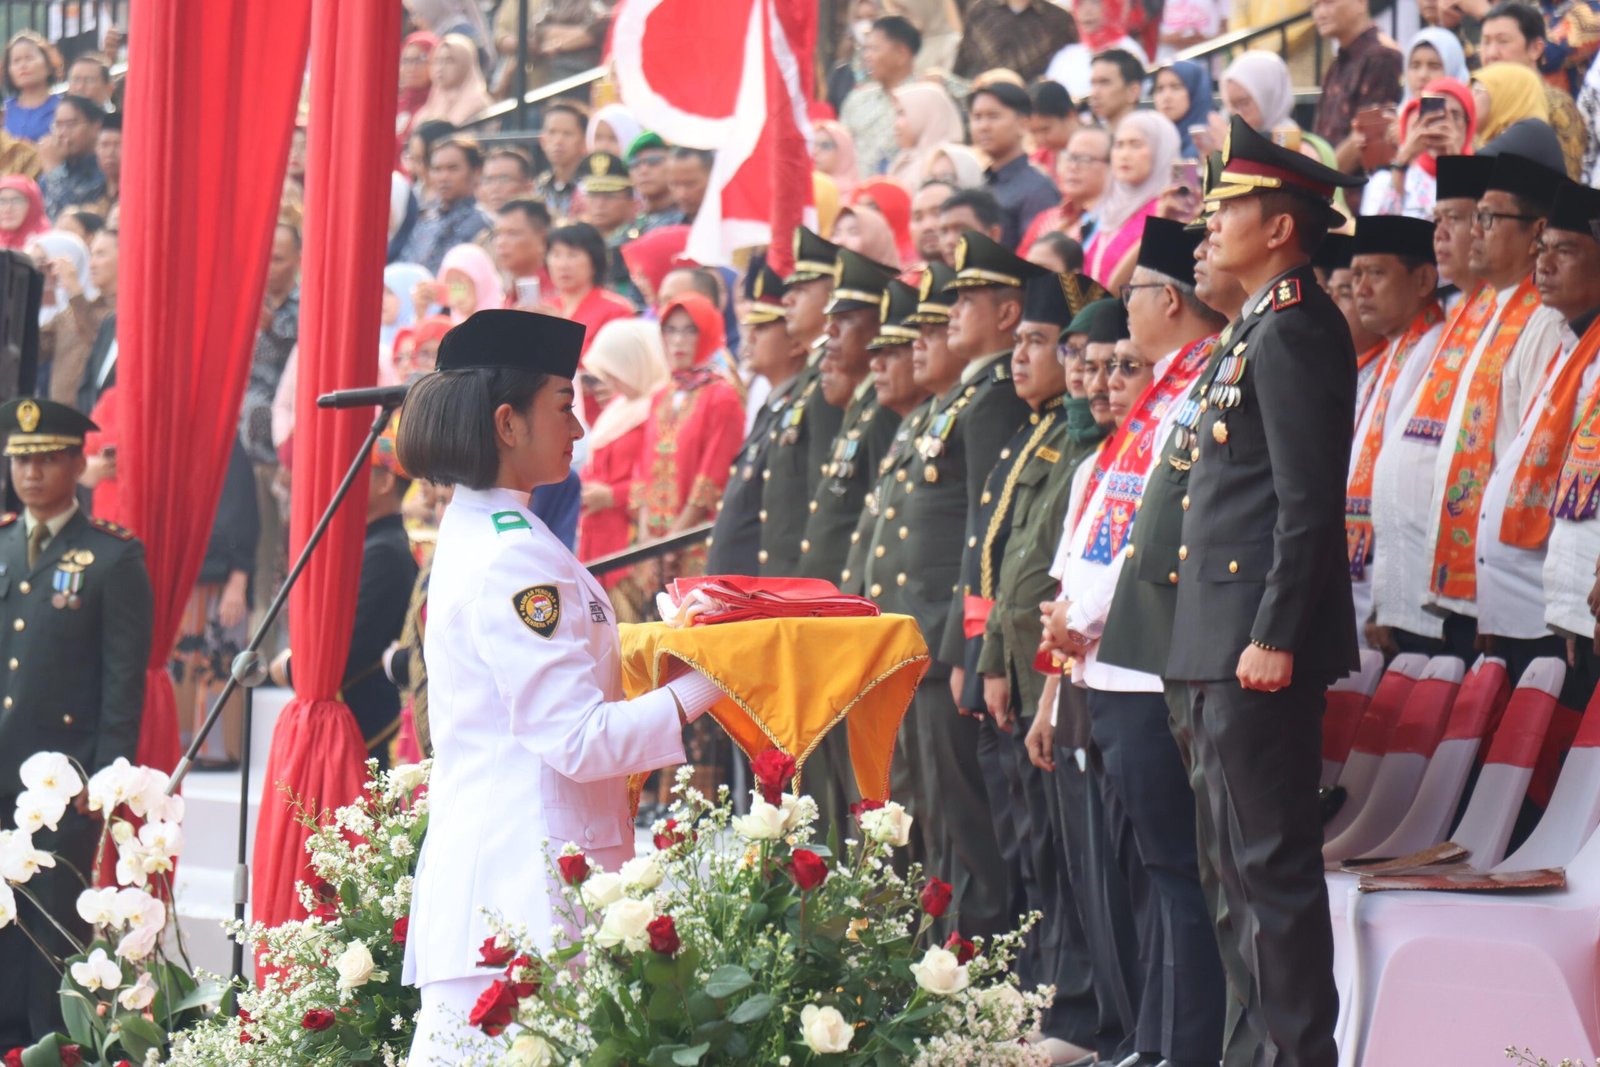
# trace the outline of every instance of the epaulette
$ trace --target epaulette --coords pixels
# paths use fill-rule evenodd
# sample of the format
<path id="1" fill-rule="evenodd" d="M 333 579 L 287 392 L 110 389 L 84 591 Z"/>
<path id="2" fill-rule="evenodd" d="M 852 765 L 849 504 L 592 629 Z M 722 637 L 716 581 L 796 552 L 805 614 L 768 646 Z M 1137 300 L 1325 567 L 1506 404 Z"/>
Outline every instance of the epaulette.
<path id="1" fill-rule="evenodd" d="M 1284 278 L 1274 288 L 1272 296 L 1272 306 L 1274 311 L 1281 311 L 1298 304 L 1302 299 L 1301 289 L 1299 280 L 1295 278 Z"/>
<path id="2" fill-rule="evenodd" d="M 8 526 L 16 522 L 19 518 L 19 514 L 15 512 L 7 512 L 0 516 L 0 528 Z"/>
<path id="3" fill-rule="evenodd" d="M 124 541 L 131 541 L 135 539 L 133 532 L 117 524 L 98 517 L 89 517 L 88 522 L 91 527 Z"/>
<path id="4" fill-rule="evenodd" d="M 995 362 L 993 372 L 993 380 L 996 382 L 1004 382 L 1010 380 L 1011 376 L 1009 359 L 1000 359 Z"/>

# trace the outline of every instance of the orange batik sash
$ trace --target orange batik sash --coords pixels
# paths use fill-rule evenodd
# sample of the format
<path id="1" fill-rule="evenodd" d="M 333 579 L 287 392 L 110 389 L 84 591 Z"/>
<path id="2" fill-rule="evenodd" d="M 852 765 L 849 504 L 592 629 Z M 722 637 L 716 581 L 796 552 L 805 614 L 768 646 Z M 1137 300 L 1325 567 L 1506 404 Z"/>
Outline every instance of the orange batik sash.
<path id="1" fill-rule="evenodd" d="M 1371 402 L 1372 416 L 1359 446 L 1356 465 L 1348 484 L 1346 512 L 1347 552 L 1353 579 L 1362 580 L 1373 553 L 1373 530 L 1371 512 L 1375 464 L 1382 446 L 1387 410 L 1394 398 L 1392 394 L 1401 369 L 1415 356 L 1413 351 L 1424 336 L 1440 322 L 1444 314 L 1441 305 L 1435 300 L 1424 307 L 1369 380 L 1367 396 L 1363 398 L 1362 407 Z"/>
<path id="2" fill-rule="evenodd" d="M 1486 283 L 1482 283 L 1463 299 L 1442 338 L 1435 358 L 1419 391 L 1418 404 L 1403 433 L 1406 437 L 1438 443 L 1443 436 L 1460 376 L 1484 329 L 1493 316 L 1496 306 L 1496 291 Z"/>
<path id="3" fill-rule="evenodd" d="M 1589 327 L 1553 385 L 1541 411 L 1533 434 L 1517 468 L 1500 528 L 1500 539 L 1504 544 L 1535 550 L 1544 544 L 1550 533 L 1557 501 L 1561 499 L 1569 443 L 1574 437 L 1574 424 L 1584 373 L 1600 352 L 1600 320 Z"/>
<path id="4" fill-rule="evenodd" d="M 1435 594 L 1463 601 L 1476 597 L 1475 536 L 1485 486 L 1492 472 L 1502 373 L 1521 331 L 1540 304 L 1531 276 L 1523 281 L 1510 297 L 1466 387 L 1462 419 L 1444 488 L 1430 587 Z"/>

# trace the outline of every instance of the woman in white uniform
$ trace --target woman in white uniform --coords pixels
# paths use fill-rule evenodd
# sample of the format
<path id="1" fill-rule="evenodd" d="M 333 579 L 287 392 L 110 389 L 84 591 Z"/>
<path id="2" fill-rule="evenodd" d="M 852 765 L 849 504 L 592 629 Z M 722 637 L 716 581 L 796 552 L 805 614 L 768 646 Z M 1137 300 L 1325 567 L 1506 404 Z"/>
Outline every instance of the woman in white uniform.
<path id="1" fill-rule="evenodd" d="M 499 973 L 477 965 L 478 949 L 492 931 L 485 912 L 497 914 L 547 948 L 557 918 L 551 869 L 562 844 L 574 841 L 595 862 L 613 872 L 634 853 L 626 776 L 685 761 L 681 728 L 712 705 L 720 691 L 692 671 L 635 700 L 623 700 L 616 623 L 605 591 L 528 508 L 533 488 L 565 479 L 582 429 L 574 413 L 573 381 L 585 328 L 571 321 L 509 309 L 476 313 L 444 336 L 435 372 L 416 382 L 403 407 L 396 450 L 412 475 L 457 489 L 438 531 L 424 648 L 435 759 L 430 791 L 430 822 L 415 881 L 403 979 L 422 988 L 422 1007 L 410 1060 L 412 1067 L 456 1063 L 478 1035 L 466 1024 L 472 1005 Z"/>

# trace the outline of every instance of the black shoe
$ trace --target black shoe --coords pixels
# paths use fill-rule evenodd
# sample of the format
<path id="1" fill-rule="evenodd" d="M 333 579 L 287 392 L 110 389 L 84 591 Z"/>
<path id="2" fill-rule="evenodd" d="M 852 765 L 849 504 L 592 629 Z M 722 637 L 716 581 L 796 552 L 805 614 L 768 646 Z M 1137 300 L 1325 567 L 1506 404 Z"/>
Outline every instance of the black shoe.
<path id="1" fill-rule="evenodd" d="M 1336 785 L 1328 788 L 1319 789 L 1319 802 L 1322 822 L 1324 826 L 1328 825 L 1338 814 L 1346 802 L 1348 795 L 1344 787 Z"/>

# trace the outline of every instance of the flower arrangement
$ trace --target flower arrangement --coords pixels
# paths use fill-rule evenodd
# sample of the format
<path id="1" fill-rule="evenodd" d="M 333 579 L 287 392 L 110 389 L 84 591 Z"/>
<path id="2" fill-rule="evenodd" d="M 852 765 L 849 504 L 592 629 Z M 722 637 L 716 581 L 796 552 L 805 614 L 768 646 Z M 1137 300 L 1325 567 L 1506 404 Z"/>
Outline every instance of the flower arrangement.
<path id="1" fill-rule="evenodd" d="M 1509 1046 L 1504 1050 L 1507 1059 L 1512 1060 L 1527 1067 L 1586 1067 L 1585 1061 L 1566 1058 L 1561 1059 L 1558 1064 L 1552 1064 L 1548 1059 L 1538 1056 L 1529 1048 L 1518 1049 L 1514 1046 Z"/>
<path id="2" fill-rule="evenodd" d="M 217 1012 L 226 997 L 221 983 L 196 978 L 185 954 L 181 931 L 164 901 L 171 899 L 170 874 L 182 848 L 183 799 L 166 796 L 167 775 L 120 758 L 85 781 L 80 768 L 60 752 L 42 752 L 25 759 L 19 771 L 24 790 L 17 798 L 14 829 L 0 831 L 0 928 L 15 922 L 62 973 L 61 996 L 66 1034 L 53 1034 L 29 1049 L 5 1052 L 5 1067 L 73 1067 L 78 1064 L 131 1064 L 162 1056 L 172 1035 Z M 56 832 L 74 803 L 99 814 L 103 819 L 93 872 L 77 871 L 65 858 L 34 846 L 34 837 L 44 831 Z M 49 912 L 29 884 L 42 869 L 68 868 L 84 887 L 76 901 L 77 916 L 93 932 L 87 944 Z M 29 928 L 31 915 L 18 909 L 30 909 L 75 951 L 58 960 Z M 114 842 L 116 885 L 98 888 L 100 859 Z M 182 964 L 168 957 L 168 947 L 175 949 Z"/>
<path id="3" fill-rule="evenodd" d="M 748 814 L 734 815 L 725 786 L 711 802 L 680 772 L 669 818 L 655 826 L 656 852 L 637 857 L 614 872 L 603 870 L 571 844 L 556 859 L 565 922 L 542 953 L 522 931 L 503 929 L 481 947 L 481 965 L 501 972 L 475 1006 L 469 1022 L 495 1041 L 469 1061 L 531 1067 L 581 1063 L 596 1067 L 756 1063 L 781 1065 L 911 1063 L 928 1066 L 1045 1064 L 1049 1060 L 1021 1040 L 1036 1024 L 1053 990 L 1021 991 L 1005 972 L 1035 914 L 1015 933 L 992 938 L 933 940 L 929 929 L 951 906 L 951 887 L 912 868 L 905 879 L 895 873 L 889 856 L 908 841 L 911 818 L 899 804 L 863 802 L 855 810 L 861 841 L 814 842 L 815 802 L 786 792 L 794 773 L 793 760 L 774 749 L 752 764 L 758 787 Z"/>
<path id="4" fill-rule="evenodd" d="M 217 1015 L 177 1037 L 169 1063 L 177 1067 L 265 1067 L 403 1063 L 411 1045 L 421 994 L 400 982 L 416 858 L 427 826 L 426 784 L 431 764 L 424 762 L 379 773 L 372 762 L 364 796 L 322 819 L 302 810 L 301 817 L 313 832 L 306 844 L 314 879 L 297 887 L 309 917 L 272 927 L 256 924 L 231 930 L 234 937 L 253 950 L 266 975 L 259 987 L 238 990 L 238 1014 Z"/>

